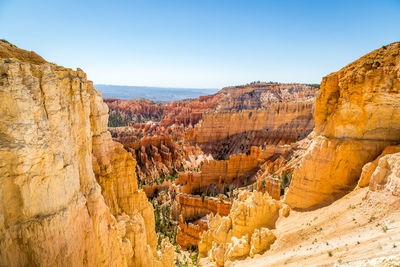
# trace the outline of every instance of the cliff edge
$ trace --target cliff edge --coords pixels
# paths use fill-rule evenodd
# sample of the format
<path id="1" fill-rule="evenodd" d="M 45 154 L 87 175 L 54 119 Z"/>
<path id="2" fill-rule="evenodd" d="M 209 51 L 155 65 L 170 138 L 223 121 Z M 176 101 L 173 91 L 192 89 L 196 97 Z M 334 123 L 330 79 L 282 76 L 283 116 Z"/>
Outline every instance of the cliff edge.
<path id="1" fill-rule="evenodd" d="M 86 74 L 80 69 L 72 70 L 49 63 L 34 53 L 22 50 L 4 41 L 0 41 L 0 220 L 0 265 L 7 266 L 173 266 L 173 248 L 166 239 L 161 245 L 163 256 L 159 257 L 156 250 L 153 209 L 143 192 L 137 189 L 135 173 L 135 160 L 117 143 L 112 141 L 110 134 L 107 130 L 108 108 L 103 102 L 100 93 L 93 89 L 92 82 L 86 79 Z"/>

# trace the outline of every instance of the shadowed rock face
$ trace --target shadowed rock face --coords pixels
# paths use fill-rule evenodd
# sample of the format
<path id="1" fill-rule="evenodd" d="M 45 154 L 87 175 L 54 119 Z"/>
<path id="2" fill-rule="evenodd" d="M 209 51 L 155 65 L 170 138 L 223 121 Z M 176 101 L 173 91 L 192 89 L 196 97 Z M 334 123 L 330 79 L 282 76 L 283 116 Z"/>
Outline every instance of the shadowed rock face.
<path id="1" fill-rule="evenodd" d="M 107 107 L 102 101 L 100 93 L 94 90 L 91 82 L 86 79 L 86 74 L 80 69 L 75 71 L 45 62 L 39 57 L 0 41 L 0 51 L 7 50 L 7 54 L 0 52 L 0 139 L 0 259 L 1 265 L 10 266 L 132 266 L 173 266 L 173 247 L 165 240 L 162 247 L 164 257 L 160 258 L 156 253 L 153 209 L 143 192 L 137 189 L 135 173 L 135 162 L 119 143 L 113 142 L 107 129 L 108 111 Z"/>
<path id="2" fill-rule="evenodd" d="M 400 43 L 394 43 L 376 50 L 366 55 L 337 72 L 322 78 L 321 90 L 316 102 L 315 115 L 315 132 L 316 136 L 313 143 L 308 150 L 299 168 L 295 170 L 293 180 L 285 201 L 293 208 L 307 208 L 323 203 L 332 199 L 336 196 L 351 189 L 356 185 L 364 164 L 376 158 L 386 146 L 400 142 Z"/>

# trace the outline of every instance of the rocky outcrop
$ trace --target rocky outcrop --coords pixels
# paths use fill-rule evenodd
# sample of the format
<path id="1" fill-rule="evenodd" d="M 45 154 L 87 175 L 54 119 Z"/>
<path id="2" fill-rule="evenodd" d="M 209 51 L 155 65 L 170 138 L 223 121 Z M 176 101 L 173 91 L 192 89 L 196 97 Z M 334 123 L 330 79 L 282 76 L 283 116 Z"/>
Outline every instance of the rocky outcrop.
<path id="1" fill-rule="evenodd" d="M 204 112 L 214 109 L 217 106 L 219 99 L 223 97 L 223 93 L 206 96 L 201 96 L 197 99 L 190 99 L 166 103 L 155 103 L 149 100 L 141 99 L 122 100 L 116 99 L 106 98 L 105 101 L 108 105 L 110 109 L 110 121 L 109 126 L 118 128 L 111 128 L 114 137 L 119 141 L 135 141 L 137 137 L 173 135 L 175 137 L 184 137 L 185 127 L 191 127 L 200 121 Z"/>
<path id="2" fill-rule="evenodd" d="M 373 160 L 383 151 L 386 146 L 400 142 L 400 43 L 394 43 L 376 50 L 366 55 L 337 72 L 323 78 L 320 93 L 317 98 L 315 112 L 315 137 L 313 143 L 306 153 L 300 167 L 295 169 L 293 179 L 285 201 L 292 207 L 303 209 L 327 202 L 355 187 L 360 176 L 364 164 Z"/>
<path id="3" fill-rule="evenodd" d="M 244 258 L 265 251 L 275 240 L 274 234 L 267 229 L 275 229 L 275 223 L 279 216 L 279 211 L 281 207 L 281 203 L 273 199 L 267 194 L 263 194 L 259 192 L 249 193 L 251 192 L 242 192 L 234 202 L 229 215 L 225 217 L 221 217 L 218 213 L 216 216 L 211 216 L 209 223 L 209 230 L 203 233 L 201 241 L 199 244 L 199 253 L 200 257 L 208 257 L 210 261 L 215 261 L 218 266 L 223 266 L 226 261 L 231 261 Z"/>
<path id="4" fill-rule="evenodd" d="M 388 154 L 380 158 L 377 166 L 375 170 L 371 175 L 370 180 L 369 189 L 372 191 L 381 191 L 386 192 L 394 196 L 400 197 L 400 153 L 396 153 L 392 154 Z"/>
<path id="5" fill-rule="evenodd" d="M 272 232 L 272 231 L 267 228 L 262 228 L 258 229 L 255 229 L 251 237 L 250 248 L 250 249 L 249 253 L 250 257 L 254 257 L 257 254 L 261 254 L 269 249 L 271 244 L 273 244 L 276 239 L 275 235 Z"/>
<path id="6" fill-rule="evenodd" d="M 139 141 L 130 143 L 130 142 L 124 144 L 125 148 L 131 153 L 138 163 L 137 170 L 138 177 L 142 180 L 146 178 L 150 181 L 161 176 L 166 174 L 173 175 L 177 169 L 181 169 L 185 155 L 183 149 L 172 141 L 171 137 L 164 137 L 158 136 L 156 137 L 149 137 L 143 138 Z"/>
<path id="7" fill-rule="evenodd" d="M 183 248 L 187 249 L 190 248 L 197 247 L 197 246 L 201 239 L 201 235 L 203 232 L 208 230 L 208 226 L 206 221 L 198 220 L 194 222 L 190 222 L 188 223 L 184 221 L 183 217 L 180 217 L 179 222 L 176 239 L 177 243 Z"/>
<path id="8" fill-rule="evenodd" d="M 315 97 L 318 90 L 310 86 L 295 84 L 261 84 L 224 88 L 219 92 L 226 95 L 220 101 L 217 109 L 203 114 L 202 120 L 187 132 L 187 139 L 199 144 L 205 153 L 212 153 L 215 158 L 220 159 L 228 155 L 242 153 L 248 153 L 252 146 L 280 145 L 292 143 L 302 139 L 310 133 L 314 126 L 313 114 Z"/>
<path id="9" fill-rule="evenodd" d="M 219 214 L 226 217 L 229 213 L 231 208 L 231 203 L 223 200 L 221 194 L 219 200 L 218 198 L 202 197 L 190 195 L 179 194 L 176 198 L 177 202 L 177 211 L 180 215 L 179 222 L 179 226 L 177 232 L 177 242 L 180 246 L 185 248 L 196 247 L 200 241 L 201 234 L 208 229 L 207 223 L 207 219 L 200 219 L 211 213 L 214 214 Z"/>
<path id="10" fill-rule="evenodd" d="M 108 124 L 110 127 L 125 126 L 132 125 L 143 122 L 151 120 L 158 121 L 160 120 L 163 112 L 160 105 L 155 103 L 151 100 L 141 99 L 121 100 L 112 98 L 105 98 L 104 101 L 108 106 L 110 110 L 110 116 Z"/>
<path id="11" fill-rule="evenodd" d="M 281 180 L 272 178 L 273 177 L 266 177 L 268 178 L 261 179 L 258 181 L 256 187 L 257 191 L 259 191 L 263 193 L 267 192 L 273 199 L 278 200 L 280 199 L 281 193 Z M 254 186 L 252 184 L 252 186 L 254 190 Z"/>
<path id="12" fill-rule="evenodd" d="M 4 59 L 7 58 L 14 58 L 20 60 L 20 61 L 29 63 L 34 64 L 41 64 L 48 63 L 47 61 L 33 51 L 28 51 L 21 49 L 10 43 L 4 40 L 0 40 L 1 44 L 0 45 L 0 58 Z"/>
<path id="13" fill-rule="evenodd" d="M 138 191 L 134 169 L 136 161 L 118 144 L 113 142 L 107 130 L 107 108 L 103 103 L 100 94 L 94 90 L 91 82 L 87 80 L 84 72 L 79 69 L 75 71 L 44 62 L 35 56 L 20 56 L 22 52 L 11 45 L 0 42 L 1 50 L 8 49 L 7 58 L 0 58 L 0 114 L 0 160 L 0 259 L 1 265 L 10 266 L 84 266 L 171 266 L 171 248 L 166 239 L 162 248 L 165 255 L 160 259 L 155 250 L 154 215 L 151 207 L 142 191 Z"/>
<path id="14" fill-rule="evenodd" d="M 383 151 L 374 161 L 368 163 L 363 166 L 361 176 L 358 182 L 358 186 L 360 187 L 364 187 L 368 186 L 370 181 L 371 177 L 375 171 L 378 166 L 380 159 L 386 155 L 395 153 L 400 152 L 400 146 L 387 146 Z"/>
<path id="15" fill-rule="evenodd" d="M 124 143 L 124 148 L 130 152 L 137 163 L 136 172 L 139 180 L 141 184 L 152 185 L 156 182 L 162 183 L 161 179 L 172 178 L 176 174 L 178 170 L 182 170 L 186 167 L 196 168 L 206 157 L 198 147 L 193 146 L 179 142 L 174 142 L 170 136 L 155 136 L 153 137 L 145 137 L 135 142 L 128 142 Z"/>
<path id="16" fill-rule="evenodd" d="M 231 203 L 220 198 L 203 197 L 190 195 L 179 194 L 177 197 L 179 215 L 180 214 L 182 215 L 184 220 L 191 220 L 202 217 L 207 214 L 211 213 L 215 214 L 218 213 L 222 216 L 227 216 L 231 208 Z"/>
<path id="17" fill-rule="evenodd" d="M 246 179 L 255 174 L 262 160 L 262 152 L 261 148 L 253 147 L 250 155 L 239 154 L 231 156 L 229 160 L 215 161 L 216 160 L 205 161 L 201 167 L 199 172 L 184 172 L 178 174 L 178 179 L 174 181 L 176 184 L 181 185 L 181 192 L 187 194 L 191 194 L 209 191 L 207 192 L 215 191 L 222 192 L 230 186 L 235 186 L 242 185 Z M 209 188 L 212 184 L 214 188 Z"/>
<path id="18" fill-rule="evenodd" d="M 151 185 L 142 185 L 142 188 L 148 198 L 151 198 L 156 196 L 161 192 L 167 192 L 171 190 L 172 190 L 173 186 L 171 182 L 166 180 L 164 180 L 163 183 L 159 184 L 155 183 Z"/>

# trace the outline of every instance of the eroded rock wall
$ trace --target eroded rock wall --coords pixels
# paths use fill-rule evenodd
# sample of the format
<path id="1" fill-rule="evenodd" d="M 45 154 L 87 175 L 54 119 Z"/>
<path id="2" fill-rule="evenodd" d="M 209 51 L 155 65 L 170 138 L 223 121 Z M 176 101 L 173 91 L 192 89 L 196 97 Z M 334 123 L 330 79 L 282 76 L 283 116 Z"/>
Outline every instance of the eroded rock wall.
<path id="1" fill-rule="evenodd" d="M 208 226 L 206 222 L 199 221 L 194 223 L 189 222 L 189 223 L 185 222 L 183 218 L 180 218 L 177 233 L 176 240 L 178 244 L 182 247 L 186 249 L 190 248 L 197 247 L 197 246 L 201 239 L 201 235 L 203 232 L 208 230 Z"/>
<path id="2" fill-rule="evenodd" d="M 250 255 L 253 256 L 258 253 L 264 252 L 276 239 L 270 229 L 275 229 L 275 223 L 279 216 L 279 211 L 282 206 L 280 202 L 274 200 L 267 194 L 263 194 L 260 192 L 243 192 L 239 194 L 238 199 L 234 201 L 230 212 L 228 216 L 222 217 L 218 214 L 210 218 L 208 225 L 210 229 L 203 233 L 199 246 L 199 257 L 208 257 L 209 261 L 213 261 L 219 266 L 223 266 L 226 262 L 245 258 Z"/>
<path id="3" fill-rule="evenodd" d="M 253 147 L 250 155 L 241 154 L 232 156 L 227 160 L 216 161 L 216 160 L 205 161 L 201 167 L 199 172 L 184 172 L 178 174 L 178 178 L 175 182 L 176 184 L 181 185 L 181 189 L 182 193 L 189 194 L 202 192 L 206 192 L 211 185 L 215 185 L 219 189 L 227 188 L 231 185 L 240 185 L 249 177 L 255 173 L 262 160 L 262 148 Z"/>
<path id="4" fill-rule="evenodd" d="M 205 197 L 203 198 L 198 196 L 179 194 L 177 198 L 179 214 L 181 214 L 185 220 L 190 220 L 198 218 L 210 213 L 214 214 L 218 213 L 222 216 L 228 216 L 232 204 L 230 202 L 222 200 L 223 199 Z"/>
<path id="5" fill-rule="evenodd" d="M 302 209 L 329 202 L 339 195 L 355 187 L 360 176 L 364 164 L 373 160 L 381 153 L 386 146 L 400 142 L 400 42 L 385 46 L 370 53 L 340 70 L 323 78 L 320 93 L 317 98 L 315 112 L 315 138 L 303 159 L 299 168 L 295 169 L 293 179 L 285 201 L 292 207 Z"/>
<path id="6" fill-rule="evenodd" d="M 215 158 L 220 159 L 228 155 L 249 152 L 252 146 L 280 145 L 293 143 L 306 137 L 312 130 L 314 126 L 313 114 L 315 97 L 318 91 L 316 88 L 299 84 L 269 84 L 261 83 L 250 85 L 224 88 L 219 93 L 226 95 L 220 101 L 216 109 L 204 113 L 200 122 L 187 132 L 186 138 L 200 145 L 205 152 L 212 153 Z"/>
<path id="7" fill-rule="evenodd" d="M 154 216 L 144 193 L 137 190 L 134 168 L 136 163 L 119 144 L 113 142 L 107 130 L 107 109 L 102 102 L 101 95 L 93 89 L 92 83 L 86 79 L 86 74 L 79 69 L 75 71 L 42 61 L 36 57 L 32 59 L 32 54 L 0 41 L 0 48 L 6 46 L 9 53 L 0 62 L 0 139 L 0 265 L 11 266 L 129 266 L 133 264 L 137 266 L 163 266 L 163 261 L 155 253 L 153 242 L 149 237 L 154 237 Z M 172 251 L 166 240 L 163 249 L 165 253 Z M 164 265 L 172 262 L 165 257 Z"/>

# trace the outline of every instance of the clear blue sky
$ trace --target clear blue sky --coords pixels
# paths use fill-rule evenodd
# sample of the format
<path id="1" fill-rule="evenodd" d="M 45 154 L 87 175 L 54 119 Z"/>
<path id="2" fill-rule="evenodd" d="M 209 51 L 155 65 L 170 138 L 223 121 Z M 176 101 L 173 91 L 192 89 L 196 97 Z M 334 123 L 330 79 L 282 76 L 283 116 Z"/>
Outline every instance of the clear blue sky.
<path id="1" fill-rule="evenodd" d="M 44 1 L 38 0 L 16 1 L 0 0 L 0 38 L 6 39 L 22 48 L 35 51 L 49 61 L 68 67 L 81 67 L 95 83 L 180 87 L 213 88 L 246 83 L 256 80 L 269 81 L 319 83 L 322 77 L 340 68 L 370 51 L 392 42 L 400 40 L 400 0 L 287 1 L 227 0 L 184 0 L 100 1 L 73 0 L 67 1 Z"/>

